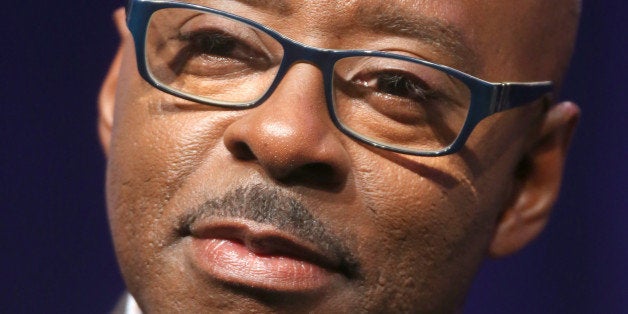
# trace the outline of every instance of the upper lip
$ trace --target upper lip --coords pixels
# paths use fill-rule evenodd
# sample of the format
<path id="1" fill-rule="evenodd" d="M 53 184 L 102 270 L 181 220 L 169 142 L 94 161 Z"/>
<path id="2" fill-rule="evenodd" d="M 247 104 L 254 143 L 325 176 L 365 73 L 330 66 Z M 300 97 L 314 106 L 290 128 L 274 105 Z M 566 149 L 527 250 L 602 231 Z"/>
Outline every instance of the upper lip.
<path id="1" fill-rule="evenodd" d="M 334 252 L 327 251 L 310 242 L 278 229 L 272 226 L 258 223 L 249 220 L 229 218 L 230 219 L 213 219 L 209 222 L 197 222 L 190 226 L 190 235 L 195 238 L 200 239 L 224 239 L 241 243 L 250 251 L 258 255 L 277 256 L 282 256 L 310 263 L 334 272 L 344 273 L 342 257 Z"/>

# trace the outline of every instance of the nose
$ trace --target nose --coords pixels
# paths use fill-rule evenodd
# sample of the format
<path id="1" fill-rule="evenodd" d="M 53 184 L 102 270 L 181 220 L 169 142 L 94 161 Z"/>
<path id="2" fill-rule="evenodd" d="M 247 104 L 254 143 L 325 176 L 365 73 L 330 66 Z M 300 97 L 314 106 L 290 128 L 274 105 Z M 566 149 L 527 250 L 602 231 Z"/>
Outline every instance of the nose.
<path id="1" fill-rule="evenodd" d="M 293 66 L 286 74 L 271 96 L 262 104 L 248 112 L 228 126 L 224 134 L 224 145 L 238 161 L 257 162 L 269 176 L 276 180 L 288 185 L 305 185 L 323 189 L 334 189 L 339 187 L 345 182 L 350 166 L 350 158 L 342 142 L 340 133 L 333 125 L 327 113 L 322 76 L 320 71 L 312 65 L 301 63 Z"/>

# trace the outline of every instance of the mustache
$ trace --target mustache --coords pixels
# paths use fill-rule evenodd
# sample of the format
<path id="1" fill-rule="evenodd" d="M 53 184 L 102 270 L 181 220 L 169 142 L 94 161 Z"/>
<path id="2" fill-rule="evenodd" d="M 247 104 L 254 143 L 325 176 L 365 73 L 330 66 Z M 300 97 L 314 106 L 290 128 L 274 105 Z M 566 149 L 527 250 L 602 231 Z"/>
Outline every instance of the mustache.
<path id="1" fill-rule="evenodd" d="M 323 222 L 316 218 L 308 208 L 296 198 L 277 188 L 267 186 L 260 184 L 238 187 L 219 197 L 209 199 L 196 207 L 186 212 L 179 220 L 178 234 L 183 237 L 191 234 L 191 228 L 197 221 L 208 221 L 214 218 L 239 218 L 271 226 L 317 246 L 322 251 L 329 252 L 341 260 L 340 270 L 351 278 L 362 277 L 358 260 L 341 237 L 330 232 Z"/>

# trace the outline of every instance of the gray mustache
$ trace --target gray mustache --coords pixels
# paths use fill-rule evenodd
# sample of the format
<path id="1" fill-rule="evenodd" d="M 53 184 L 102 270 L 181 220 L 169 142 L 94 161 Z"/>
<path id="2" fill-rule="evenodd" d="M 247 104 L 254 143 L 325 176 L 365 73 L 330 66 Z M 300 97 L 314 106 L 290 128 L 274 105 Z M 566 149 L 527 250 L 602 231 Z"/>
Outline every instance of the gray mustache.
<path id="1" fill-rule="evenodd" d="M 317 246 L 322 251 L 329 252 L 340 258 L 342 272 L 351 277 L 358 277 L 360 267 L 355 257 L 341 238 L 329 232 L 323 223 L 312 215 L 311 211 L 300 201 L 279 189 L 259 184 L 235 188 L 220 197 L 210 199 L 189 211 L 180 218 L 178 232 L 182 237 L 191 234 L 191 226 L 198 221 L 208 221 L 214 218 L 239 218 L 271 226 Z"/>

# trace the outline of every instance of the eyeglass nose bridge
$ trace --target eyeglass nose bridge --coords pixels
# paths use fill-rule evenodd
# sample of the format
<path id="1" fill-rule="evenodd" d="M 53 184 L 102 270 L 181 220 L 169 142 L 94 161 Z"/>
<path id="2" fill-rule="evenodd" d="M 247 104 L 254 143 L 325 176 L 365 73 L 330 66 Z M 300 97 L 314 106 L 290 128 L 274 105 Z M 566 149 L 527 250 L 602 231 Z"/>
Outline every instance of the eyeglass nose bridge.
<path id="1" fill-rule="evenodd" d="M 331 79 L 333 75 L 333 68 L 335 63 L 339 58 L 339 52 L 335 50 L 312 47 L 295 41 L 291 39 L 282 36 L 276 39 L 281 43 L 284 50 L 284 54 L 280 66 L 273 82 L 269 87 L 265 94 L 256 102 L 256 106 L 266 101 L 274 92 L 285 76 L 295 64 L 306 63 L 316 67 L 320 70 L 322 75 L 326 102 L 332 120 L 336 120 L 334 116 L 331 112 L 333 110 L 331 93 L 332 85 Z"/>

